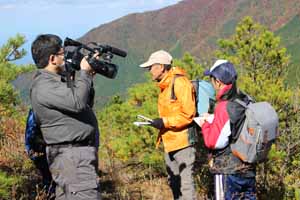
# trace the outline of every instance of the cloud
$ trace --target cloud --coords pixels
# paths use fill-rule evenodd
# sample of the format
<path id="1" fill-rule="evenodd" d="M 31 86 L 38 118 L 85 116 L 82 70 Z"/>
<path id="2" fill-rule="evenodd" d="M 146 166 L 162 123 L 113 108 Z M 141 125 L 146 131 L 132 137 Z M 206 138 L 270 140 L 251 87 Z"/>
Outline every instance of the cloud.
<path id="1" fill-rule="evenodd" d="M 16 6 L 13 4 L 0 4 L 0 10 L 5 10 L 12 9 Z"/>

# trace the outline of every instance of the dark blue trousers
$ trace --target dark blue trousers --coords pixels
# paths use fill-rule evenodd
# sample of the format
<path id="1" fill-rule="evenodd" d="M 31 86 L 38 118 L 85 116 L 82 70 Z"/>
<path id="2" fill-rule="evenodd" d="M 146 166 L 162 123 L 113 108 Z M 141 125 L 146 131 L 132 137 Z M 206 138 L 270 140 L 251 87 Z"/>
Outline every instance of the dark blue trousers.
<path id="1" fill-rule="evenodd" d="M 255 182 L 255 177 L 250 177 L 250 178 L 237 175 L 224 175 L 224 180 L 225 188 L 224 186 L 225 192 L 225 199 L 228 200 L 238 200 L 242 199 L 249 200 L 256 200 L 256 189 L 255 185 L 256 181 Z"/>

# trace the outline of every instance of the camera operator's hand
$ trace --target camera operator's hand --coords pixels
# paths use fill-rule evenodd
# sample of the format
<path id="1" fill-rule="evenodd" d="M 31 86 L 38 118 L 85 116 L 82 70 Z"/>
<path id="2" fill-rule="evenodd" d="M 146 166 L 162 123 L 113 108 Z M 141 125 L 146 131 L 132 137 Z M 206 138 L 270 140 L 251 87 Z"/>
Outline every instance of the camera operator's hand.
<path id="1" fill-rule="evenodd" d="M 87 60 L 87 56 L 85 56 L 81 61 L 80 66 L 81 70 L 84 70 L 93 75 L 95 74 L 95 72 L 88 62 Z M 99 53 L 96 53 L 92 56 L 98 58 L 99 58 Z"/>
<path id="2" fill-rule="evenodd" d="M 81 70 L 83 70 L 87 71 L 87 72 L 92 74 L 93 70 L 94 71 L 90 65 L 87 61 L 87 57 L 84 57 L 81 61 L 80 66 Z"/>

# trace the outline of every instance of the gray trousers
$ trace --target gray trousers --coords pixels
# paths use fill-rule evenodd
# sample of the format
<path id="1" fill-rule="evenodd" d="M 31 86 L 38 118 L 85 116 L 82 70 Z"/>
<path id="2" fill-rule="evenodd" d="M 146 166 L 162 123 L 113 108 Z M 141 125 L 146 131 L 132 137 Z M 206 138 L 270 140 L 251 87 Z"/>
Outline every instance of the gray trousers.
<path id="1" fill-rule="evenodd" d="M 182 149 L 168 153 L 165 153 L 165 160 L 167 169 L 169 186 L 171 187 L 174 199 L 179 200 L 195 200 L 196 198 L 195 186 L 193 174 L 193 168 L 195 160 L 195 147 L 188 147 L 183 149 Z"/>
<path id="2" fill-rule="evenodd" d="M 47 146 L 46 150 L 47 158 L 49 164 L 49 168 L 53 178 L 57 185 L 56 188 L 56 200 L 96 200 L 100 199 L 99 185 L 98 181 L 98 177 L 96 172 L 96 168 L 98 159 L 96 147 L 89 146 L 81 147 L 75 147 L 71 146 L 63 147 Z"/>

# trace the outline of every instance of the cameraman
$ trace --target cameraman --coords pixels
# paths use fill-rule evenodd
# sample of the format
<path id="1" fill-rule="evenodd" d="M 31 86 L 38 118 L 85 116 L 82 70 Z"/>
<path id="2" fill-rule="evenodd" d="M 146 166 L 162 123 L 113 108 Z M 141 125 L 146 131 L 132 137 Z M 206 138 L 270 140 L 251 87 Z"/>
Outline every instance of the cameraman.
<path id="1" fill-rule="evenodd" d="M 100 195 L 97 172 L 98 160 L 98 156 L 97 152 L 99 136 L 98 126 L 96 117 L 92 109 L 92 104 L 94 96 L 94 90 L 92 86 L 93 75 L 95 74 L 93 70 L 84 57 L 80 64 L 80 74 L 74 82 L 74 88 L 68 88 L 66 83 L 60 74 L 64 71 L 64 50 L 62 45 L 62 41 L 58 36 L 50 34 L 45 34 L 38 36 L 32 44 L 31 50 L 33 59 L 38 69 L 36 74 L 33 79 L 31 91 L 31 104 L 36 117 L 40 125 L 43 137 L 47 145 L 46 150 L 47 159 L 52 177 L 56 184 L 56 199 L 63 200 L 68 200 L 75 199 L 79 200 L 92 199 L 100 199 Z"/>

